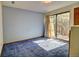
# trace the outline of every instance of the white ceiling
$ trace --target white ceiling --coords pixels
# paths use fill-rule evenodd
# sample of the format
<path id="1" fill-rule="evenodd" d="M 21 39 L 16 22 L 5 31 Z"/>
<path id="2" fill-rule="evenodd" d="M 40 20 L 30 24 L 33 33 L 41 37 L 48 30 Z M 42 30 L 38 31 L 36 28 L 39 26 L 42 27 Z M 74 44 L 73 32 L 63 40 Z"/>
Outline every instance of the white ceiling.
<path id="1" fill-rule="evenodd" d="M 78 1 L 53 1 L 50 3 L 46 4 L 40 1 L 15 1 L 14 5 L 13 3 L 12 5 L 11 1 L 6 1 L 4 2 L 3 3 L 4 7 L 5 6 L 19 8 L 24 9 L 32 11 L 39 12 L 43 13 L 51 11 L 59 8 L 64 7 L 68 5 L 70 5 L 76 3 Z"/>

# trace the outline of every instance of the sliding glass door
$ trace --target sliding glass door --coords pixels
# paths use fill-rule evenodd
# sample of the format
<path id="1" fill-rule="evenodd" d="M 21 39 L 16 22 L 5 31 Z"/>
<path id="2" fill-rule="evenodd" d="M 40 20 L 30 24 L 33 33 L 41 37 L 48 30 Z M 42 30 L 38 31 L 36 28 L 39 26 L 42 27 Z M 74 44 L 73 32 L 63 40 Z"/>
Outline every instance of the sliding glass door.
<path id="1" fill-rule="evenodd" d="M 63 39 L 63 40 L 67 40 L 68 42 L 69 38 L 69 34 L 70 24 L 70 12 L 66 12 L 66 13 L 57 14 L 52 16 L 50 16 L 50 20 L 51 26 L 54 26 L 54 30 L 51 31 L 54 32 L 56 38 Z"/>
<path id="2" fill-rule="evenodd" d="M 69 31 L 70 25 L 69 27 L 70 14 L 69 12 L 65 13 L 59 14 L 57 16 L 57 38 L 64 39 L 64 40 L 68 40 L 69 38 Z"/>

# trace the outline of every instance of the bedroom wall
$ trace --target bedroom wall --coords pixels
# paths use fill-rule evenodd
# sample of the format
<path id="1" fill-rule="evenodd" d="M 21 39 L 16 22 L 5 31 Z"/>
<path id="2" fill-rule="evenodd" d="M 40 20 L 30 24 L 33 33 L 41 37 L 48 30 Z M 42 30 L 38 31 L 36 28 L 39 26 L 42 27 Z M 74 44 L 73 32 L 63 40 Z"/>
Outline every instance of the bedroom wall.
<path id="1" fill-rule="evenodd" d="M 43 23 L 44 19 L 43 14 L 36 12 L 34 12 L 26 10 L 19 9 L 15 8 L 7 7 L 3 7 L 3 28 L 4 34 L 3 32 L 4 36 L 4 43 L 8 43 L 17 41 L 24 40 L 37 37 L 43 36 L 43 29 L 44 21 Z"/>
<path id="2" fill-rule="evenodd" d="M 2 19 L 2 5 L 0 1 L 0 55 L 1 57 L 1 53 L 3 45 L 3 30 Z"/>

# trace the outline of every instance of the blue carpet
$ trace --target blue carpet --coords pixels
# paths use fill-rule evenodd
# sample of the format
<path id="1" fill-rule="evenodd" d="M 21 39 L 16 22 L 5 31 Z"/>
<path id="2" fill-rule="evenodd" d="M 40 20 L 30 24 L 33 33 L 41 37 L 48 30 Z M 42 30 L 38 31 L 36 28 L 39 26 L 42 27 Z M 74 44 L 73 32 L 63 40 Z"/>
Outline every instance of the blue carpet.
<path id="1" fill-rule="evenodd" d="M 5 44 L 3 47 L 2 57 L 68 57 L 68 43 L 64 45 L 54 49 L 47 51 L 41 47 L 37 44 L 32 41 L 36 40 L 40 40 L 38 38 L 37 39 L 27 40 L 19 42 L 9 44 Z M 41 41 L 41 38 L 40 39 Z M 45 39 L 46 39 L 46 38 L 45 37 Z"/>

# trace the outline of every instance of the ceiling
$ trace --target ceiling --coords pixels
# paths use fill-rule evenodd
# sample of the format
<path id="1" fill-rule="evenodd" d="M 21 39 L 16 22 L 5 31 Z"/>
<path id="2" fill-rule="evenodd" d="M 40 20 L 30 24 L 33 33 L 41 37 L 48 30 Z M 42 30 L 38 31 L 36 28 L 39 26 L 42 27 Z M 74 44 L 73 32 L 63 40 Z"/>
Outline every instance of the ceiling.
<path id="1" fill-rule="evenodd" d="M 4 1 L 3 4 L 5 6 L 17 8 L 28 10 L 38 12 L 45 13 L 59 8 L 64 7 L 68 5 L 70 5 L 76 3 L 78 1 L 53 1 L 49 3 L 46 3 L 48 4 L 41 2 L 43 1 L 15 1 L 14 5 L 13 3 L 12 5 L 11 1 Z"/>

